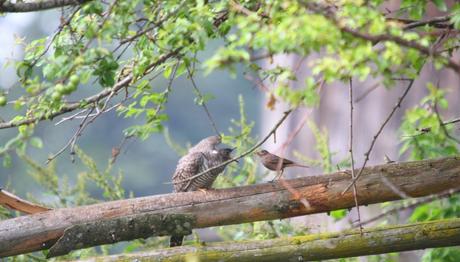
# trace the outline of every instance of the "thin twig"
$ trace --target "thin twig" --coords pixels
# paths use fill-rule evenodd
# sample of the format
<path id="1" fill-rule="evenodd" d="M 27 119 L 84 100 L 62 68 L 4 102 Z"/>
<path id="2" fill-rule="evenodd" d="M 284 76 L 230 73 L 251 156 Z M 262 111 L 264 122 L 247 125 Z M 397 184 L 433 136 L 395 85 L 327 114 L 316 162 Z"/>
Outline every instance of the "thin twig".
<path id="1" fill-rule="evenodd" d="M 450 120 L 442 123 L 442 125 L 447 125 L 456 123 L 460 122 L 460 118 L 457 118 Z"/>
<path id="2" fill-rule="evenodd" d="M 162 92 L 163 97 L 163 101 L 157 105 L 156 112 L 155 110 L 155 115 L 158 114 L 161 109 L 161 106 L 164 105 L 164 104 L 168 98 L 169 94 L 171 91 L 172 84 L 174 79 L 176 75 L 177 69 L 179 65 L 179 61 L 174 67 L 169 79 L 169 81 L 167 87 L 163 93 Z"/>
<path id="3" fill-rule="evenodd" d="M 108 108 L 101 112 L 99 111 L 101 110 L 97 109 L 96 108 L 97 112 L 89 115 L 89 117 L 93 117 L 100 113 L 106 113 L 118 107 L 122 104 L 131 99 L 134 95 L 135 94 L 132 94 L 130 95 L 118 103 Z M 87 111 L 85 110 L 83 110 L 69 117 L 62 118 L 59 122 L 54 125 L 56 125 L 60 124 L 66 121 L 70 121 L 76 119 L 82 119 L 86 117 L 86 115 L 79 115 L 85 112 Z"/>
<path id="4" fill-rule="evenodd" d="M 177 184 L 192 180 L 209 172 L 224 166 L 244 157 L 248 155 L 258 148 L 269 139 L 272 134 L 274 134 L 279 127 L 285 120 L 293 110 L 291 109 L 283 113 L 282 117 L 262 140 L 257 143 L 252 147 L 243 153 L 238 156 L 206 170 L 198 174 L 193 176 L 186 179 L 165 183 L 168 184 Z"/>
<path id="5" fill-rule="evenodd" d="M 352 179 L 355 179 L 356 175 L 355 174 L 355 169 L 353 149 L 353 108 L 354 110 L 353 101 L 353 91 L 352 78 L 350 78 L 349 81 L 349 93 L 350 115 L 350 128 L 349 135 L 349 149 L 351 164 L 351 171 Z M 356 184 L 353 184 L 353 195 L 357 212 L 358 217 L 358 221 L 361 221 L 361 215 L 359 206 L 358 195 Z M 363 235 L 363 229 L 361 225 L 360 228 L 360 234 Z"/>
<path id="6" fill-rule="evenodd" d="M 58 156 L 64 152 L 69 146 L 73 144 L 73 142 L 81 132 L 81 131 L 85 124 L 88 119 L 89 115 L 94 111 L 95 107 L 94 105 L 90 110 L 85 116 L 81 123 L 80 122 L 79 127 L 77 130 L 68 142 L 56 153 L 48 158 L 45 163 L 46 164 L 50 163 L 53 160 Z"/>
<path id="7" fill-rule="evenodd" d="M 100 110 L 97 106 L 97 102 L 94 103 L 94 105 L 86 115 L 85 115 L 76 132 L 64 147 L 55 154 L 47 159 L 46 164 L 47 164 L 54 159 L 63 152 L 70 146 L 70 153 L 72 157 L 75 153 L 74 148 L 79 137 L 89 124 L 93 123 L 95 119 L 101 115 L 110 111 L 119 106 L 131 97 L 124 98 L 124 100 L 111 107 L 107 109 L 106 108 L 109 102 L 115 93 L 114 89 L 112 92 L 106 99 L 102 108 Z M 65 118 L 57 123 L 62 123 L 63 121 L 75 119 L 82 117 L 83 116 L 74 115 L 69 118 Z M 92 114 L 95 109 L 97 113 Z M 73 156 L 71 161 L 74 162 Z M 83 112 L 78 112 L 81 113 Z"/>
<path id="8" fill-rule="evenodd" d="M 122 146 L 123 147 L 127 140 L 133 137 L 133 135 L 128 135 L 130 136 L 124 136 L 122 140 L 118 146 L 113 148 L 112 147 L 112 152 L 110 161 L 110 164 L 114 164 L 121 151 Z"/>
<path id="9" fill-rule="evenodd" d="M 97 101 L 95 104 L 95 108 L 97 111 L 97 113 L 91 117 L 91 119 L 89 121 L 85 122 L 83 126 L 78 130 L 78 134 L 73 140 L 70 146 L 70 153 L 73 158 L 74 153 L 75 155 L 75 146 L 79 136 L 81 135 L 84 130 L 87 126 L 95 121 L 100 115 L 104 114 L 105 111 L 109 101 L 110 101 L 115 93 L 115 90 L 112 90 L 112 91 L 105 101 L 104 104 L 101 109 L 98 108 Z M 74 159 L 72 158 L 72 162 L 74 162 Z"/>
<path id="10" fill-rule="evenodd" d="M 248 80 L 250 81 L 262 91 L 264 92 L 268 92 L 270 90 L 265 86 L 264 81 L 269 77 L 268 75 L 263 78 L 261 78 L 256 74 L 253 76 L 249 74 L 244 74 L 244 77 Z"/>
<path id="11" fill-rule="evenodd" d="M 212 127 L 217 135 L 220 136 L 220 134 L 216 125 L 216 124 L 209 111 L 202 95 L 195 82 L 193 77 L 193 73 L 190 69 L 188 65 L 186 66 L 187 68 L 188 74 L 190 78 L 192 85 L 198 97 L 201 101 L 201 105 L 204 109 L 210 122 L 212 126 Z"/>
<path id="12" fill-rule="evenodd" d="M 41 59 L 49 50 L 52 44 L 56 38 L 62 31 L 65 27 L 69 25 L 71 21 L 74 17 L 76 14 L 81 8 L 79 5 L 76 9 L 65 22 L 61 24 L 53 35 L 50 41 L 40 55 L 34 59 L 30 66 L 31 67 L 35 66 L 39 59 Z"/>
<path id="13" fill-rule="evenodd" d="M 357 98 L 355 99 L 354 103 L 358 103 L 366 97 L 372 92 L 377 89 L 380 85 L 380 83 L 378 82 L 376 83 L 375 83 L 369 88 L 361 95 Z"/>
<path id="14" fill-rule="evenodd" d="M 430 25 L 439 28 L 444 28 L 448 27 L 449 28 L 453 26 L 451 23 L 445 24 L 439 24 L 449 22 L 452 16 L 450 15 L 446 15 L 448 16 L 437 17 L 431 18 L 428 20 L 420 21 L 416 21 L 409 23 L 402 28 L 405 30 L 407 30 L 426 25 Z"/>
<path id="15" fill-rule="evenodd" d="M 311 206 L 308 200 L 304 197 L 302 195 L 300 192 L 291 186 L 289 184 L 282 176 L 281 168 L 282 166 L 282 158 L 284 154 L 284 152 L 288 145 L 292 143 L 293 140 L 297 135 L 303 127 L 307 121 L 309 116 L 309 114 L 305 114 L 304 118 L 302 120 L 296 128 L 291 133 L 278 151 L 281 151 L 279 160 L 277 164 L 277 168 L 276 170 L 278 179 L 283 187 L 291 193 L 295 199 L 302 203 L 307 210 L 311 209 Z"/>
<path id="16" fill-rule="evenodd" d="M 82 116 L 80 115 L 88 111 L 88 107 L 87 109 L 84 109 L 70 116 L 66 117 L 64 117 L 55 124 L 55 126 L 56 126 L 66 121 L 71 120 L 82 118 L 83 118 L 87 116 Z"/>
<path id="17" fill-rule="evenodd" d="M 402 102 L 412 87 L 415 80 L 416 79 L 412 79 L 409 83 L 407 87 L 402 95 L 398 100 L 398 101 L 377 132 L 374 136 L 370 146 L 368 150 L 365 154 L 365 159 L 363 164 L 358 174 L 352 181 L 345 189 L 341 194 L 345 194 L 356 182 L 360 177 L 361 176 L 366 165 L 369 160 L 369 157 L 379 136 L 382 132 L 387 123 L 388 123 L 398 108 L 400 108 Z"/>
<path id="18" fill-rule="evenodd" d="M 410 196 L 391 182 L 386 176 L 382 175 L 380 177 L 383 183 L 387 186 L 395 193 L 403 199 L 411 198 L 411 196 Z"/>
<path id="19" fill-rule="evenodd" d="M 434 194 L 430 196 L 424 198 L 418 199 L 413 203 L 399 207 L 393 208 L 378 215 L 372 218 L 362 222 L 358 225 L 354 225 L 353 227 L 355 227 L 365 225 L 376 221 L 391 214 L 399 212 L 404 210 L 407 209 L 416 207 L 422 204 L 425 204 L 439 199 L 448 197 L 452 196 L 452 195 L 460 192 L 460 188 L 456 188 L 454 189 L 450 189 L 437 194 Z"/>
<path id="20" fill-rule="evenodd" d="M 447 129 L 446 126 L 442 120 L 438 109 L 437 102 L 436 100 L 433 106 L 433 109 L 435 113 L 437 119 L 442 130 L 446 137 L 452 140 L 458 144 L 460 144 L 460 140 L 459 140 L 451 135 Z"/>

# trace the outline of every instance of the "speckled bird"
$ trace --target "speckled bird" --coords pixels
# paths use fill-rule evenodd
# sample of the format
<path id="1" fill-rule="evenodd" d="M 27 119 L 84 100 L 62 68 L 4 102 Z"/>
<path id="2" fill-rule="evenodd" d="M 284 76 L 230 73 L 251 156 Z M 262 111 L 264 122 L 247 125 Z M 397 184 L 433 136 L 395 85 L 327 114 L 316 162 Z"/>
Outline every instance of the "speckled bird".
<path id="1" fill-rule="evenodd" d="M 179 160 L 177 167 L 172 179 L 174 183 L 174 192 L 184 192 L 210 189 L 217 176 L 224 171 L 226 165 L 210 171 L 192 179 L 187 181 L 183 181 L 207 170 L 213 167 L 215 167 L 226 161 L 231 159 L 231 152 L 235 149 L 227 148 L 222 149 L 216 149 L 200 152 L 190 152 Z M 179 246 L 182 244 L 183 236 L 172 236 L 170 240 L 170 247 Z"/>

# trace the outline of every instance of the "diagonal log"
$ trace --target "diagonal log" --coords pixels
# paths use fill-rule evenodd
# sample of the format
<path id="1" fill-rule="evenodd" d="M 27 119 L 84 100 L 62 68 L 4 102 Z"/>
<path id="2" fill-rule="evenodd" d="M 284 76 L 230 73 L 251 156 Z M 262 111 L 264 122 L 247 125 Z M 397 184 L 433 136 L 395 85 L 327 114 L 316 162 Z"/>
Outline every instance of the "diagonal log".
<path id="1" fill-rule="evenodd" d="M 340 194 L 351 181 L 350 172 L 339 172 L 331 174 L 299 178 L 284 181 L 297 191 L 297 198 L 283 186 L 277 183 L 270 183 L 226 189 L 208 191 L 206 195 L 202 192 L 191 192 L 151 196 L 103 203 L 81 207 L 57 209 L 41 213 L 0 221 L 0 257 L 15 255 L 50 248 L 63 234 L 65 229 L 74 225 L 108 219 L 146 213 L 171 214 L 190 214 L 196 221 L 193 227 L 198 228 L 291 217 L 354 207 L 353 193 Z M 444 159 L 387 164 L 366 168 L 357 184 L 359 195 L 359 204 L 364 205 L 401 199 L 399 194 L 382 183 L 382 176 L 407 195 L 413 197 L 425 196 L 456 187 L 460 184 L 460 158 L 453 157 Z M 306 198 L 310 204 L 308 210 L 298 199 Z"/>
<path id="2" fill-rule="evenodd" d="M 362 237 L 359 230 L 348 230 L 336 233 L 328 233 L 264 240 L 212 243 L 205 246 L 185 246 L 178 248 L 173 248 L 134 253 L 92 258 L 84 261 L 88 262 L 135 261 L 199 261 L 204 262 L 219 261 L 234 262 L 283 261 L 315 261 L 329 259 L 359 256 L 379 254 L 438 247 L 444 247 L 460 245 L 460 219 L 434 221 L 412 224 L 382 227 L 378 228 L 364 229 Z"/>

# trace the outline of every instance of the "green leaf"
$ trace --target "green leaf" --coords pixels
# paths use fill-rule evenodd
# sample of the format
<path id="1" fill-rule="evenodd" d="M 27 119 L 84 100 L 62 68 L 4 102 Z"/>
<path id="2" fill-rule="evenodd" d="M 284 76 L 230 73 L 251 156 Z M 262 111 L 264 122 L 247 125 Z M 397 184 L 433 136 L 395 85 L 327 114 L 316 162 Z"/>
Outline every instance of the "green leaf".
<path id="1" fill-rule="evenodd" d="M 340 209 L 342 210 L 337 210 L 330 212 L 330 214 L 336 221 L 342 219 L 347 215 L 348 211 L 347 209 Z"/>
<path id="2" fill-rule="evenodd" d="M 444 12 L 447 11 L 447 6 L 444 0 L 432 0 L 432 1 L 439 10 Z"/>
<path id="3" fill-rule="evenodd" d="M 3 156 L 3 166 L 6 168 L 10 168 L 12 165 L 12 159 L 10 154 L 6 153 Z"/>
<path id="4" fill-rule="evenodd" d="M 30 144 L 34 147 L 39 148 L 43 148 L 43 143 L 41 139 L 42 138 L 36 137 L 32 137 L 30 140 Z"/>

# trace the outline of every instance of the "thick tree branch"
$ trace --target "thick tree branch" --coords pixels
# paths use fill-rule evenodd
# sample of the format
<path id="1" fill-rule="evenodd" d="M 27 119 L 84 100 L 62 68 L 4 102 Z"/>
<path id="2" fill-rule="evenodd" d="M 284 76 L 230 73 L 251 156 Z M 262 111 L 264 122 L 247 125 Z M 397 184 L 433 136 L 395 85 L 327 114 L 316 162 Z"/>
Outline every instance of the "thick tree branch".
<path id="1" fill-rule="evenodd" d="M 215 261 L 249 261 L 253 262 L 262 261 L 315 261 L 329 259 L 388 253 L 436 247 L 443 247 L 460 245 L 460 219 L 452 219 L 450 220 L 432 221 L 428 222 L 368 229 L 364 230 L 364 234 L 360 235 L 359 230 L 351 230 L 335 233 L 328 233 L 258 241 L 230 242 L 217 243 L 199 247 L 195 246 L 184 246 L 179 248 L 158 250 L 136 253 L 93 258 L 85 261 L 102 261 L 106 262 L 113 261 L 185 261 L 189 260 L 206 262 Z"/>
<path id="2" fill-rule="evenodd" d="M 39 0 L 30 2 L 16 1 L 14 4 L 9 1 L 5 1 L 2 5 L 0 0 L 0 12 L 8 13 L 27 12 L 41 11 L 51 9 L 68 6 L 74 6 L 83 4 L 92 0 L 43 0 L 45 1 Z"/>
<path id="3" fill-rule="evenodd" d="M 147 237 L 167 235 L 176 235 L 180 234 L 185 235 L 190 234 L 194 223 L 193 217 L 185 215 L 174 215 L 176 214 L 167 215 L 144 213 L 145 214 L 102 220 L 88 223 L 80 224 L 70 227 L 65 230 L 63 235 L 50 249 L 47 258 L 68 254 L 72 250 L 95 246 L 103 244 L 107 244 Z"/>
<path id="4" fill-rule="evenodd" d="M 372 35 L 363 33 L 345 26 L 339 26 L 342 31 L 350 34 L 358 38 L 373 42 L 373 43 L 389 41 L 394 42 L 402 46 L 415 49 L 421 53 L 429 57 L 433 57 L 445 59 L 447 67 L 451 68 L 458 74 L 460 74 L 460 64 L 456 62 L 451 58 L 446 57 L 429 47 L 427 47 L 414 41 L 410 41 L 397 36 L 395 36 L 388 34 Z"/>
<path id="5" fill-rule="evenodd" d="M 340 194 L 352 179 L 348 172 L 336 172 L 328 175 L 311 176 L 284 181 L 311 203 L 308 209 L 282 185 L 277 183 L 271 183 L 218 190 L 211 190 L 206 193 L 200 192 L 188 192 L 129 199 L 73 208 L 57 209 L 37 214 L 0 221 L 0 257 L 15 255 L 50 248 L 63 234 L 65 229 L 75 225 L 108 219 L 148 213 L 164 214 L 188 214 L 195 218 L 195 228 L 202 228 L 206 227 L 291 217 L 353 207 L 355 203 L 352 192 Z M 400 196 L 391 189 L 382 185 L 381 176 L 385 176 L 396 186 L 413 197 L 418 197 L 438 193 L 457 186 L 460 182 L 460 158 L 454 157 L 441 159 L 389 164 L 365 168 L 361 179 L 356 183 L 360 193 L 360 204 L 364 205 L 400 199 Z"/>

